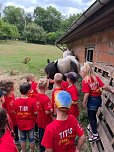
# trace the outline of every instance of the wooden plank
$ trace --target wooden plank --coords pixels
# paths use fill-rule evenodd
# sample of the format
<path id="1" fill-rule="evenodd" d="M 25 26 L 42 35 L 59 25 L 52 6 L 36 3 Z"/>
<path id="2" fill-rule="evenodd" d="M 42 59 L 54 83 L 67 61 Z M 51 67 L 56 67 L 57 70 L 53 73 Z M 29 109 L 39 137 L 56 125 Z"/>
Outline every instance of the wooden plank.
<path id="1" fill-rule="evenodd" d="M 101 74 L 99 75 L 99 73 L 95 73 L 95 75 L 99 76 L 104 83 L 107 85 L 109 85 L 111 80 L 111 78 L 109 78 L 109 79 L 102 76 Z"/>
<path id="2" fill-rule="evenodd" d="M 100 111 L 101 111 L 104 117 L 104 118 L 108 124 L 110 128 L 114 135 L 114 118 L 110 113 L 106 107 L 106 106 L 102 107 L 101 107 Z"/>
<path id="3" fill-rule="evenodd" d="M 101 123 L 104 129 L 104 130 L 106 133 L 110 141 L 112 140 L 112 136 L 109 131 L 104 121 L 102 119 Z"/>
<path id="4" fill-rule="evenodd" d="M 113 94 L 109 92 L 104 90 L 103 93 L 110 99 L 113 104 L 114 104 L 114 94 Z"/>
<path id="5" fill-rule="evenodd" d="M 114 150 L 110 143 L 110 142 L 101 124 L 102 123 L 99 123 L 98 130 L 99 135 L 102 143 L 103 143 L 103 145 L 105 152 L 114 152 Z"/>
<path id="6" fill-rule="evenodd" d="M 90 143 L 92 150 L 92 152 L 99 152 L 99 150 L 96 142 L 92 143 Z"/>

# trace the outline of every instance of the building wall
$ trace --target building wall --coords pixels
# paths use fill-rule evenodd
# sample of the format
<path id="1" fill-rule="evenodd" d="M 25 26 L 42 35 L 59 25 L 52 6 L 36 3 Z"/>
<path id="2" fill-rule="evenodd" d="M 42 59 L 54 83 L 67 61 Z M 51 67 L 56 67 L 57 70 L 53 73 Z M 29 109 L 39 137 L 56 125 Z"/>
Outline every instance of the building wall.
<path id="1" fill-rule="evenodd" d="M 114 67 L 114 27 L 113 29 L 109 29 L 105 31 L 97 33 L 93 35 L 88 36 L 90 37 L 83 38 L 74 42 L 70 43 L 69 46 L 70 47 L 73 49 L 75 55 L 79 57 L 80 62 L 83 63 L 85 62 L 85 49 L 88 48 L 94 47 L 93 60 L 94 63 L 99 62 L 106 63 L 104 64 L 113 65 Z"/>

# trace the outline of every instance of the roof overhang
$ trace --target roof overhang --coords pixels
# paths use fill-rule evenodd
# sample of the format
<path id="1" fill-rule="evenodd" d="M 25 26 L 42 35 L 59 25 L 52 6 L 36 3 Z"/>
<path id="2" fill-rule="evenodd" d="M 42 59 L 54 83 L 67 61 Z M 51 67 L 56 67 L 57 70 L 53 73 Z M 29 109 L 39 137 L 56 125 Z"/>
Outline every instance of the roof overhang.
<path id="1" fill-rule="evenodd" d="M 102 0 L 97 1 L 91 6 L 90 7 L 75 23 L 73 23 L 71 27 L 65 32 L 63 36 L 59 38 L 56 42 L 56 44 L 67 44 L 78 39 L 85 37 L 100 31 L 104 30 L 108 28 L 114 27 L 114 0 Z"/>

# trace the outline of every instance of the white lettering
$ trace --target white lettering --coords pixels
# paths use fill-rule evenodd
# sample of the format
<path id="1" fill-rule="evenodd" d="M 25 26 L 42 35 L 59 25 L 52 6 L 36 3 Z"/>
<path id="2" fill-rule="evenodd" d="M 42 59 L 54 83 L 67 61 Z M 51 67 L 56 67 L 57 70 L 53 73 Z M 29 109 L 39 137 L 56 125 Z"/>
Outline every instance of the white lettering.
<path id="1" fill-rule="evenodd" d="M 28 111 L 28 106 L 19 106 L 21 112 L 22 111 Z"/>
<path id="2" fill-rule="evenodd" d="M 68 129 L 60 133 L 59 132 L 60 138 L 61 139 L 68 137 L 68 134 L 70 134 L 71 136 L 72 132 L 72 128 L 68 128 Z"/>

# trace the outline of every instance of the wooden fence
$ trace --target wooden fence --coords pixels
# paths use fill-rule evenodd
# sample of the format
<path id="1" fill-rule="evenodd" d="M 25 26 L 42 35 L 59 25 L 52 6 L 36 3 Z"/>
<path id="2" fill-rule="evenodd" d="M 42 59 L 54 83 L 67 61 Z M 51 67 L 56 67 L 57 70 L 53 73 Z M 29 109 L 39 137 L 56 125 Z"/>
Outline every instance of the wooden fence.
<path id="1" fill-rule="evenodd" d="M 114 94 L 112 94 L 106 91 L 103 91 L 102 98 L 102 106 L 99 110 L 97 114 L 98 120 L 98 130 L 97 128 L 100 138 L 100 140 L 91 144 L 92 148 L 92 152 L 114 152 Z M 114 88 L 114 67 L 102 64 L 95 64 L 94 67 L 94 72 L 102 79 L 105 84 L 109 86 Z"/>

